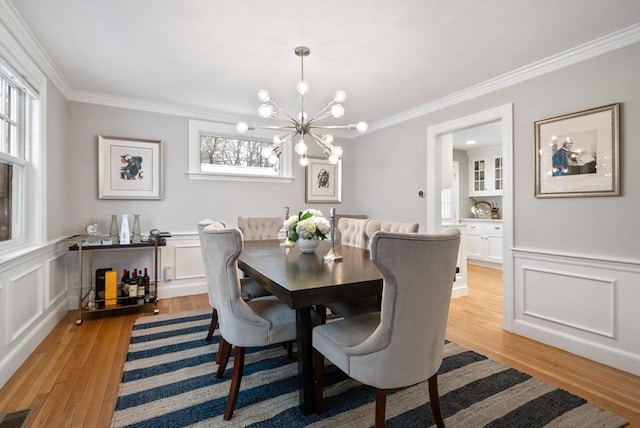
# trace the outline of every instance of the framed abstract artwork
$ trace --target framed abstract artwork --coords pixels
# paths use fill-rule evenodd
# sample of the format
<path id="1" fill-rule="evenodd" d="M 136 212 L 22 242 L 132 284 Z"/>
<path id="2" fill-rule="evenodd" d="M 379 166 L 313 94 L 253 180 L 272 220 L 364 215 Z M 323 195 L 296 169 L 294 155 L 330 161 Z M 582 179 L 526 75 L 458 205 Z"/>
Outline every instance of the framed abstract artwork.
<path id="1" fill-rule="evenodd" d="M 535 122 L 535 157 L 536 163 L 535 194 L 537 198 L 575 197 L 592 196 L 620 196 L 619 179 L 619 104 L 617 103 Z"/>
<path id="2" fill-rule="evenodd" d="M 162 141 L 119 137 L 99 136 L 98 173 L 99 199 L 153 199 L 160 200 L 163 196 L 163 170 Z"/>
<path id="3" fill-rule="evenodd" d="M 306 167 L 306 184 L 305 201 L 308 203 L 337 203 L 341 202 L 342 178 L 342 163 L 341 159 L 337 164 L 330 163 L 327 159 L 315 158 L 309 158 L 309 163 Z"/>

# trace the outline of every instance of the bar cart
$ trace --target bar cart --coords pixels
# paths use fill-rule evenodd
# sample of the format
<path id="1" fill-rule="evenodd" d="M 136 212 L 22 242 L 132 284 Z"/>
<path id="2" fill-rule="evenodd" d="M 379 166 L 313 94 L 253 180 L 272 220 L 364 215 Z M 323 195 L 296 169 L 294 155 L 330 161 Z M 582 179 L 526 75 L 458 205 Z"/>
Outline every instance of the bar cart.
<path id="1" fill-rule="evenodd" d="M 86 242 L 87 235 L 75 235 L 67 240 L 75 243 L 69 247 L 69 251 L 78 251 L 78 261 L 79 288 L 78 297 L 78 317 L 75 324 L 82 325 L 84 315 L 110 311 L 153 306 L 153 313 L 158 315 L 159 311 L 157 307 L 158 297 L 158 275 L 159 247 L 166 246 L 165 236 L 154 235 L 146 242 L 126 244 L 117 244 L 95 245 Z M 96 291 L 96 284 L 94 284 L 93 257 L 95 251 L 115 250 L 121 251 L 135 249 L 148 249 L 153 251 L 153 278 L 150 282 L 150 291 L 139 298 L 133 298 L 129 295 L 125 296 L 117 295 L 115 299 L 116 304 L 108 305 L 106 297 L 101 298 Z M 88 287 L 85 287 L 84 268 L 84 262 L 85 252 L 88 257 Z"/>

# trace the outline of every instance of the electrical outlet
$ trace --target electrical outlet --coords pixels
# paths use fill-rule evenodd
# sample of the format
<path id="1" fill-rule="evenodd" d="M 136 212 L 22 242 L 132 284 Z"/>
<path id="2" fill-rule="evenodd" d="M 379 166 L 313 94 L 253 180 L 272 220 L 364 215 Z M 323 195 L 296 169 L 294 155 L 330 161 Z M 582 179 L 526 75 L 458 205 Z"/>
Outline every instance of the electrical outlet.
<path id="1" fill-rule="evenodd" d="M 165 281 L 169 281 L 173 280 L 174 271 L 173 266 L 165 266 L 164 269 L 164 279 Z"/>

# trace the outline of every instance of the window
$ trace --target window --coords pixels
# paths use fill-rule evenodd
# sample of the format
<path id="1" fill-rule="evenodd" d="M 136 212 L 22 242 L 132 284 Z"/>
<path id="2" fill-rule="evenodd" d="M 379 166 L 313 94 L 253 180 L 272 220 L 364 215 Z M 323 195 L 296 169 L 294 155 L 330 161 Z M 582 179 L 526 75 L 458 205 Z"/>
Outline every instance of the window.
<path id="1" fill-rule="evenodd" d="M 25 223 L 24 219 L 26 174 L 28 166 L 24 142 L 25 130 L 25 96 L 26 92 L 23 85 L 9 73 L 7 69 L 0 64 L 0 243 L 4 243 L 14 240 L 22 240 L 25 236 Z"/>
<path id="2" fill-rule="evenodd" d="M 271 145 L 272 136 L 254 132 L 255 136 L 240 138 L 231 132 L 236 128 L 232 125 L 201 121 L 189 120 L 189 178 L 196 179 L 231 180 L 252 181 L 291 181 L 291 150 L 288 146 L 282 153 L 279 163 L 271 165 L 262 157 L 261 152 L 264 147 Z"/>

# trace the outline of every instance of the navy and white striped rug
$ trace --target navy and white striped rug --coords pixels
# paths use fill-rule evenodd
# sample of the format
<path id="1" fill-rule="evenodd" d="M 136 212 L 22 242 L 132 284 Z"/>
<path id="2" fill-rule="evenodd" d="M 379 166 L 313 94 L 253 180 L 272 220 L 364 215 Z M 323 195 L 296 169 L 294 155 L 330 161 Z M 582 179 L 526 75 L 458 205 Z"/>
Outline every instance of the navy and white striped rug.
<path id="1" fill-rule="evenodd" d="M 232 420 L 225 422 L 222 418 L 230 383 L 232 358 L 223 379 L 215 379 L 215 353 L 218 347 L 217 335 L 211 343 L 205 341 L 211 314 L 209 309 L 140 318 L 134 326 L 112 423 L 112 427 L 213 427 L 370 427 L 374 423 L 375 390 L 349 379 L 325 386 L 323 415 L 302 415 L 298 408 L 297 363 L 288 359 L 282 346 L 248 349 L 240 394 Z M 584 400 L 452 343 L 446 343 L 443 363 L 438 376 L 442 411 L 447 427 L 620 427 L 625 425 L 625 420 L 591 405 Z M 412 387 L 389 391 L 386 414 L 388 427 L 407 427 L 433 425 L 426 382 Z"/>

